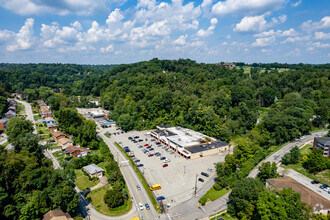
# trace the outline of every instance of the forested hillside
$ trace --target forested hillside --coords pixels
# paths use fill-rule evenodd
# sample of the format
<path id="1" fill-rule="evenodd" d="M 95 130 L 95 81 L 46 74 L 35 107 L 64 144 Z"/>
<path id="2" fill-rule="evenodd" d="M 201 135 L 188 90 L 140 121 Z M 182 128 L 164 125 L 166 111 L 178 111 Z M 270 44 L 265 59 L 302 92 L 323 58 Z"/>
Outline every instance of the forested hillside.
<path id="1" fill-rule="evenodd" d="M 235 68 L 226 68 L 220 65 L 197 63 L 189 59 L 169 60 L 162 60 L 154 59 L 149 61 L 132 64 L 113 66 L 96 66 L 65 64 L 0 64 L 0 86 L 11 92 L 24 92 L 30 102 L 38 97 L 48 102 L 55 111 L 63 107 L 90 106 L 87 98 L 81 97 L 79 102 L 76 96 L 100 96 L 104 108 L 111 110 L 111 118 L 117 121 L 125 130 L 154 128 L 158 124 L 167 124 L 184 126 L 224 140 L 228 141 L 239 135 L 246 134 L 258 144 L 266 148 L 271 145 L 282 143 L 298 136 L 310 130 L 313 125 L 317 127 L 324 126 L 329 123 L 330 91 L 330 85 L 329 81 L 330 73 L 329 64 L 322 65 L 286 64 L 253 64 L 249 66 L 241 63 Z M 244 68 L 254 68 L 248 73 L 244 72 Z M 277 71 L 284 67 L 287 71 Z"/>

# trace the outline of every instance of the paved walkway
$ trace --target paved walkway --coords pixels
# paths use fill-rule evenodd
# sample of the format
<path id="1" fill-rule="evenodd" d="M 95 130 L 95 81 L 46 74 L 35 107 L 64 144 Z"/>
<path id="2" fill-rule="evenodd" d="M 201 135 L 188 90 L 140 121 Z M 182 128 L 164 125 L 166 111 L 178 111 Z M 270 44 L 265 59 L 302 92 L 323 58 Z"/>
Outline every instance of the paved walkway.
<path id="1" fill-rule="evenodd" d="M 100 180 L 98 184 L 90 188 L 90 191 L 92 191 L 96 189 L 100 188 L 108 184 L 108 181 L 106 176 L 102 176 L 99 180 Z"/>

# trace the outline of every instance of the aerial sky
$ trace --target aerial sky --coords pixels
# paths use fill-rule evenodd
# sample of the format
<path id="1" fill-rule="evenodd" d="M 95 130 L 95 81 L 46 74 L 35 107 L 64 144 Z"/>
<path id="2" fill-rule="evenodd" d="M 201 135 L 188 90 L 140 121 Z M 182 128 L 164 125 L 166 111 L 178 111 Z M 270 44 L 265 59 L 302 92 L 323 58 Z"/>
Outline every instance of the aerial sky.
<path id="1" fill-rule="evenodd" d="M 172 59 L 187 58 L 206 63 L 226 62 L 267 63 L 273 62 L 288 63 L 308 63 L 317 64 L 330 62 L 330 0 L 199 0 L 195 1 L 187 0 L 71 0 L 0 0 L 0 63 L 6 62 L 13 63 L 67 63 L 90 64 L 113 64 L 130 63 L 152 59 L 156 57 L 160 59 Z"/>

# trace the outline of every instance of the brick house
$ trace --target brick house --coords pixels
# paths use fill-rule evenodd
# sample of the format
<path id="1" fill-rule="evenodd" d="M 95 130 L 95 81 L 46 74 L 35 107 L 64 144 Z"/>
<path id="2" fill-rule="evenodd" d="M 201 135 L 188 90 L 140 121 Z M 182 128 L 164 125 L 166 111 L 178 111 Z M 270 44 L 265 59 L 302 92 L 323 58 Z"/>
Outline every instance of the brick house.
<path id="1" fill-rule="evenodd" d="M 0 120 L 0 130 L 5 130 L 7 122 L 11 119 L 7 118 L 3 118 L 1 119 Z"/>
<path id="2" fill-rule="evenodd" d="M 82 157 L 86 156 L 89 152 L 89 150 L 84 148 L 82 148 L 78 146 L 67 146 L 69 147 L 65 148 L 65 153 L 71 156 L 78 157 Z"/>
<path id="3" fill-rule="evenodd" d="M 323 156 L 326 157 L 330 158 L 330 137 L 315 137 L 314 139 L 313 146 L 313 150 L 318 149 L 320 149 L 320 147 L 323 151 Z"/>

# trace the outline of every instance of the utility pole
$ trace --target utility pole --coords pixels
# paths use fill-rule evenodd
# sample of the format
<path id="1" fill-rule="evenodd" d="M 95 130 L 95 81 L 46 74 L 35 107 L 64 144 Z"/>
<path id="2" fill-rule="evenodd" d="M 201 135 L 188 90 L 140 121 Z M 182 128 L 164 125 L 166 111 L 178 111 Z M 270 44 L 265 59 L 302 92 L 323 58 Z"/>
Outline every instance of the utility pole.
<path id="1" fill-rule="evenodd" d="M 184 175 L 185 173 L 185 167 L 187 166 L 184 166 Z"/>
<path id="2" fill-rule="evenodd" d="M 197 179 L 198 175 L 196 174 L 195 187 L 194 191 L 194 195 L 196 195 L 197 191 Z"/>

